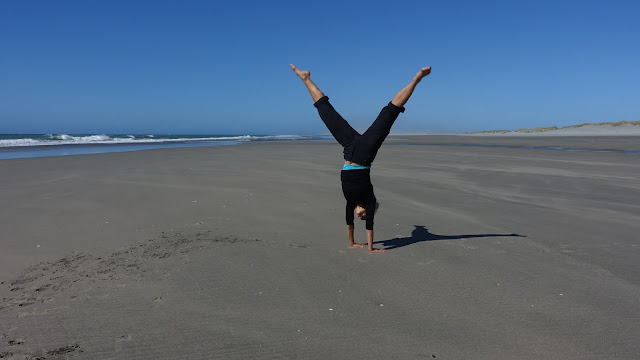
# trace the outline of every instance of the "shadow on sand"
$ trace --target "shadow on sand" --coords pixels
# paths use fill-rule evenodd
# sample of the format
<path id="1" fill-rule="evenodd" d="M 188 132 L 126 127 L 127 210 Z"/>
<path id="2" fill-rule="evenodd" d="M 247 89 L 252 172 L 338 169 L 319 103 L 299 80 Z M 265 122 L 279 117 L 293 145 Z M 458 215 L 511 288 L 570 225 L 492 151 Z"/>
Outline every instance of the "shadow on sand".
<path id="1" fill-rule="evenodd" d="M 390 250 L 425 241 L 448 240 L 487 237 L 527 237 L 519 234 L 477 234 L 455 235 L 440 235 L 431 233 L 424 226 L 414 225 L 416 227 L 412 232 L 410 237 L 398 238 L 374 242 L 374 244 L 384 245 L 386 250 Z"/>

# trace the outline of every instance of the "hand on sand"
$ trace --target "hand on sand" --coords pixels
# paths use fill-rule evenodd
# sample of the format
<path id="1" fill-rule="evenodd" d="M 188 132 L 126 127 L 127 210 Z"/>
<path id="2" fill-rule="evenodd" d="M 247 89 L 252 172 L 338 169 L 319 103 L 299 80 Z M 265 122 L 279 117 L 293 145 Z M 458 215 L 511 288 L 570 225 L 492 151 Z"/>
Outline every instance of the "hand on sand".
<path id="1" fill-rule="evenodd" d="M 420 80 L 430 74 L 431 70 L 431 66 L 426 66 L 428 67 L 423 67 L 416 75 L 416 79 L 419 80 Z"/>
<path id="2" fill-rule="evenodd" d="M 290 65 L 291 69 L 295 72 L 297 76 L 298 76 L 304 81 L 310 78 L 310 72 L 308 71 L 303 71 L 298 69 L 295 65 L 291 64 Z"/>

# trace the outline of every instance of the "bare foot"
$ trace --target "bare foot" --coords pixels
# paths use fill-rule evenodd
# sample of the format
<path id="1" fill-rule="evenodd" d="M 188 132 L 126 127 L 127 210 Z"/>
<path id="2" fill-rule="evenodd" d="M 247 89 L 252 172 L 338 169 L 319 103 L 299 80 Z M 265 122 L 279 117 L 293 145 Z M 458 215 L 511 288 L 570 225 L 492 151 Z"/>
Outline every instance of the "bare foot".
<path id="1" fill-rule="evenodd" d="M 291 69 L 295 72 L 297 76 L 298 76 L 304 81 L 308 80 L 310 77 L 310 72 L 308 71 L 304 71 L 300 70 L 295 66 L 292 64 L 290 64 Z"/>
<path id="2" fill-rule="evenodd" d="M 431 70 L 431 66 L 426 66 L 428 67 L 424 67 L 416 74 L 416 78 L 418 81 L 430 74 Z"/>
<path id="3" fill-rule="evenodd" d="M 351 243 L 350 246 L 356 248 L 362 248 L 366 246 L 366 244 Z"/>
<path id="4" fill-rule="evenodd" d="M 369 252 L 372 253 L 383 253 L 387 251 L 384 249 L 370 249 Z"/>

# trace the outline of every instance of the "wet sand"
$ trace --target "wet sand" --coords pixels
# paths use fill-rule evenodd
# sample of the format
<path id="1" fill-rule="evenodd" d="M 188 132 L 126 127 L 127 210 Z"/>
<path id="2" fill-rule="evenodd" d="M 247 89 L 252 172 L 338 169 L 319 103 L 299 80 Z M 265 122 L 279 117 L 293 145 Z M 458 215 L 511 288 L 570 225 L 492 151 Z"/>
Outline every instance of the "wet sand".
<path id="1" fill-rule="evenodd" d="M 640 153 L 551 150 L 530 146 L 639 151 L 640 137 L 546 137 L 399 136 L 382 146 L 372 170 L 372 181 L 381 206 L 375 224 L 375 245 L 389 250 L 382 255 L 348 247 L 344 222 L 344 202 L 340 189 L 341 148 L 332 141 L 266 143 L 0 161 L 0 227 L 2 231 L 0 261 L 0 357 L 19 360 L 27 357 L 101 359 L 210 358 L 233 359 L 368 358 L 391 359 L 637 359 L 640 355 L 640 215 Z M 365 242 L 364 221 L 356 224 L 356 239 Z"/>

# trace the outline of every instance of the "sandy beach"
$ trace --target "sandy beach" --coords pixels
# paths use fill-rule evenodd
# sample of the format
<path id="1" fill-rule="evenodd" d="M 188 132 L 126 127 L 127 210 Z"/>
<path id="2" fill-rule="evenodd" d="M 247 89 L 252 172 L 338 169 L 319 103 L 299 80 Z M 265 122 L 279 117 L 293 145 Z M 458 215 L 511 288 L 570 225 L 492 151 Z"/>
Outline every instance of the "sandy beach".
<path id="1" fill-rule="evenodd" d="M 340 189 L 341 147 L 333 141 L 275 142 L 26 159 L 0 160 L 0 233 L 0 358 L 93 359 L 632 359 L 640 358 L 640 243 L 640 137 L 397 136 L 384 143 L 372 168 L 372 180 L 381 205 L 375 221 L 375 246 L 388 249 L 383 255 L 348 247 L 344 219 L 344 200 Z M 356 222 L 356 240 L 365 242 L 364 222 Z"/>

